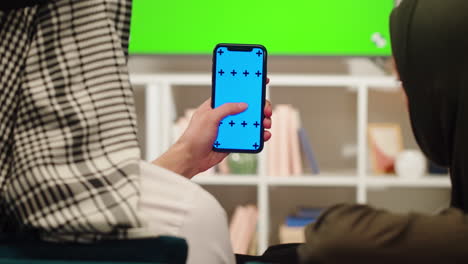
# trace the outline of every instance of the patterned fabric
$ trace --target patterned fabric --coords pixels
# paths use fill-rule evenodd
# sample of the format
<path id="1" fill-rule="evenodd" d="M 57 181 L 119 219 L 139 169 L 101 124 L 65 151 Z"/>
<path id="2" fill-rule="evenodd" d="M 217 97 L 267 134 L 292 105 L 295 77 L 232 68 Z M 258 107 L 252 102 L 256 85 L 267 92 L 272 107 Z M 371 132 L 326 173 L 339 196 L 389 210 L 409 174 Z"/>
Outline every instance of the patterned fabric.
<path id="1" fill-rule="evenodd" d="M 1 232 L 38 231 L 46 239 L 91 241 L 99 239 L 142 237 L 142 223 L 137 214 L 137 205 L 139 198 L 139 169 L 138 164 L 140 157 L 136 136 L 136 120 L 134 110 L 133 94 L 129 81 L 126 62 L 131 0 L 51 0 L 46 4 L 0 13 L 0 194 Z"/>

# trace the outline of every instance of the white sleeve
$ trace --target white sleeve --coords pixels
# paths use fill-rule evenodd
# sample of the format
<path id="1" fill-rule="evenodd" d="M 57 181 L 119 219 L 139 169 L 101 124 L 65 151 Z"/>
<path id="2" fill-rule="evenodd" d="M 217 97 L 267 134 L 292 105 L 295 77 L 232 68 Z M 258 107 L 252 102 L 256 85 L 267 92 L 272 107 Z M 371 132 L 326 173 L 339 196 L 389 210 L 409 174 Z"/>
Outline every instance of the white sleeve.
<path id="1" fill-rule="evenodd" d="M 235 263 L 235 259 L 230 240 L 226 213 L 215 198 L 210 194 L 203 190 L 193 199 L 192 207 L 189 211 L 184 223 L 181 228 L 181 235 L 188 241 L 189 247 L 189 251 L 188 264 L 212 263 L 215 264 L 228 264 Z"/>
<path id="2" fill-rule="evenodd" d="M 230 240 L 226 213 L 215 198 L 205 190 L 195 183 L 173 172 L 146 162 L 141 162 L 141 186 L 140 213 L 145 219 L 152 235 L 156 236 L 163 235 L 168 235 L 185 238 L 188 244 L 188 264 L 235 264 L 235 259 Z"/>

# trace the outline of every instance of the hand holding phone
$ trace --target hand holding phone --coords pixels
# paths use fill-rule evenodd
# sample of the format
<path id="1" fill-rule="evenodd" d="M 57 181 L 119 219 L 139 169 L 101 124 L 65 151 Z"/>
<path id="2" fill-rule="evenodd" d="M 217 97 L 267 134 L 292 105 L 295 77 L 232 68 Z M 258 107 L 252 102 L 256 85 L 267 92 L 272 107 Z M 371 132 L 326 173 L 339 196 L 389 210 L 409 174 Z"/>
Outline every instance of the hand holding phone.
<path id="1" fill-rule="evenodd" d="M 232 44 L 219 44 L 214 48 L 213 59 L 213 65 L 212 108 L 216 108 L 226 103 L 241 102 L 249 104 L 247 110 L 239 114 L 229 116 L 223 119 L 219 124 L 218 135 L 213 146 L 213 150 L 220 152 L 229 152 L 258 153 L 263 149 L 264 143 L 263 135 L 264 131 L 263 121 L 264 117 L 265 95 L 267 63 L 267 52 L 264 46 L 258 45 Z"/>

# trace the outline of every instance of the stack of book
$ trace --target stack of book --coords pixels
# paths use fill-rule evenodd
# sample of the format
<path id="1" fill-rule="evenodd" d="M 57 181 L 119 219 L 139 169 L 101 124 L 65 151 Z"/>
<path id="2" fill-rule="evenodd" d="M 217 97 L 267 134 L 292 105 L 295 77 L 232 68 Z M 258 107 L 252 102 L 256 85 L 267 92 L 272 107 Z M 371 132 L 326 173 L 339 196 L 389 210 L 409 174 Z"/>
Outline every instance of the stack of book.
<path id="1" fill-rule="evenodd" d="M 290 105 L 277 105 L 273 112 L 273 118 L 274 122 L 271 130 L 272 138 L 267 147 L 268 149 L 268 174 L 271 176 L 296 176 L 303 175 L 302 157 L 302 153 L 304 153 L 313 174 L 319 174 L 319 167 L 312 148 L 305 130 L 301 125 L 301 123 L 299 111 Z"/>
<path id="2" fill-rule="evenodd" d="M 323 210 L 319 209 L 301 208 L 303 209 L 298 210 L 295 214 L 287 217 L 285 223 L 279 227 L 279 238 L 281 244 L 288 243 L 304 243 L 305 241 L 304 230 L 307 225 L 315 222 Z"/>
<path id="3" fill-rule="evenodd" d="M 256 242 L 255 244 L 257 222 L 258 218 L 258 211 L 255 205 L 248 205 L 246 206 L 238 206 L 235 210 L 231 220 L 230 227 L 230 234 L 231 242 L 233 249 L 234 253 L 239 254 L 248 254 L 256 251 Z"/>

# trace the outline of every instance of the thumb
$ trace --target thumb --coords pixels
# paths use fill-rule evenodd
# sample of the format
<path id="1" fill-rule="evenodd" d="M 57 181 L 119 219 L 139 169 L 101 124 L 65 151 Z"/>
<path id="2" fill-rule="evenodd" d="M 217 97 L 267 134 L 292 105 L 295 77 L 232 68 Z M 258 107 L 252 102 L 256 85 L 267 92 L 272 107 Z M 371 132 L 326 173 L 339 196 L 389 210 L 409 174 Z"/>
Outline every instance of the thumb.
<path id="1" fill-rule="evenodd" d="M 215 120 L 215 121 L 219 122 L 224 118 L 227 116 L 237 114 L 242 112 L 246 110 L 248 106 L 246 103 L 227 103 L 218 107 L 213 110 L 213 116 Z"/>

